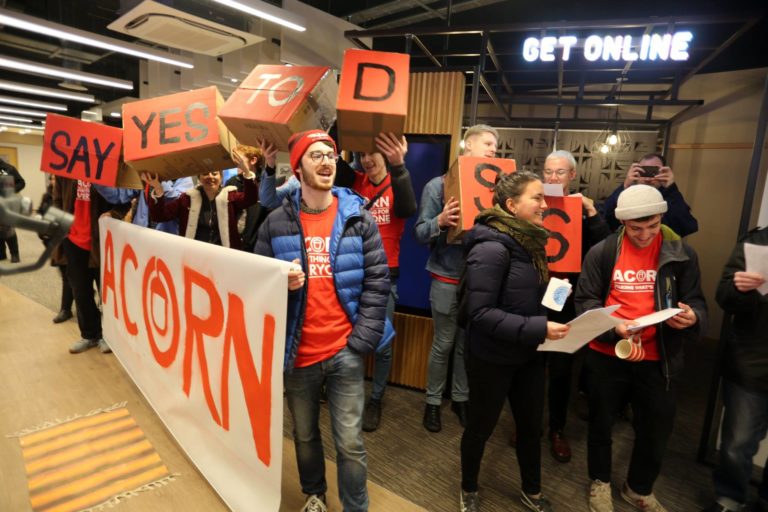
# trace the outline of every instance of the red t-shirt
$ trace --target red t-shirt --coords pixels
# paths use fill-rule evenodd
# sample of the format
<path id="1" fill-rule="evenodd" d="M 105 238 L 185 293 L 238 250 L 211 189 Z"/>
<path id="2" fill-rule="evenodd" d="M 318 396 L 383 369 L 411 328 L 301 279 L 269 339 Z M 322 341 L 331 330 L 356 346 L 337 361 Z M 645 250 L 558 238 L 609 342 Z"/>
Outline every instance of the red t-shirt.
<path id="1" fill-rule="evenodd" d="M 399 267 L 399 258 L 400 242 L 405 226 L 405 219 L 396 217 L 394 213 L 394 198 L 392 187 L 389 187 L 375 202 L 369 210 L 378 226 L 389 267 L 394 268 Z M 391 184 L 391 177 L 388 172 L 382 183 L 374 185 L 364 173 L 357 173 L 352 189 L 368 200 L 378 195 L 379 191 Z"/>
<path id="2" fill-rule="evenodd" d="M 69 240 L 74 244 L 84 250 L 90 251 L 92 243 L 91 234 L 90 183 L 78 180 L 77 185 L 76 199 L 74 206 L 74 220 L 68 236 Z"/>
<path id="3" fill-rule="evenodd" d="M 301 342 L 298 348 L 295 367 L 305 367 L 329 359 L 346 346 L 348 337 L 352 330 L 352 326 L 338 299 L 335 288 L 329 253 L 330 241 L 333 225 L 338 209 L 338 200 L 334 197 L 332 205 L 326 210 L 319 214 L 300 213 L 300 220 L 304 234 L 308 268 L 304 269 L 308 278 L 307 299 Z"/>
<path id="4" fill-rule="evenodd" d="M 604 306 L 620 305 L 614 316 L 624 319 L 631 320 L 654 312 L 656 308 L 654 297 L 659 256 L 663 239 L 661 232 L 647 248 L 636 248 L 625 235 L 621 245 L 621 252 L 614 268 L 609 295 Z M 645 351 L 645 360 L 658 361 L 660 357 L 657 345 L 656 326 L 652 326 L 641 330 L 639 334 Z M 592 341 L 589 348 L 615 357 L 614 347 Z"/>

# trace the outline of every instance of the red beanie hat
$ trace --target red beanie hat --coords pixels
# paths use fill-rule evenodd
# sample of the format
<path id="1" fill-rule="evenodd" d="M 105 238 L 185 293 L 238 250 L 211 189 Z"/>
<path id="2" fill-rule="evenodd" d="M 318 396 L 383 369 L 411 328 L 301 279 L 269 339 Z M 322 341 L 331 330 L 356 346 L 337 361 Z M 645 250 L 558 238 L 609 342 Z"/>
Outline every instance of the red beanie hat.
<path id="1" fill-rule="evenodd" d="M 337 151 L 336 144 L 332 138 L 325 131 L 318 129 L 295 133 L 289 138 L 288 145 L 290 153 L 290 163 L 292 171 L 298 176 L 298 170 L 300 166 L 300 161 L 304 154 L 311 145 L 316 142 L 329 142 L 336 153 Z"/>

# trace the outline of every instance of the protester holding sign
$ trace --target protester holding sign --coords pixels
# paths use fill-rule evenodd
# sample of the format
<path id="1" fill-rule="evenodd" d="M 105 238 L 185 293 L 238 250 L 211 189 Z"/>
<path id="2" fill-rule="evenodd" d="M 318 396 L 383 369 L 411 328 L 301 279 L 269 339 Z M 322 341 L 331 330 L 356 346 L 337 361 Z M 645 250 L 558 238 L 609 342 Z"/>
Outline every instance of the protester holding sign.
<path id="1" fill-rule="evenodd" d="M 568 406 L 571 390 L 573 354 L 561 352 L 550 352 L 548 360 L 548 395 L 550 452 L 558 462 L 568 462 L 571 458 L 571 448 L 563 432 L 566 422 Z M 579 226 L 581 233 L 581 253 L 577 256 L 582 259 L 591 247 L 605 238 L 610 234 L 610 229 L 596 209 L 593 200 L 581 194 L 582 212 Z M 570 182 L 576 179 L 576 162 L 571 152 L 560 150 L 552 153 L 546 158 L 543 173 L 545 183 L 562 186 L 563 194 L 567 196 L 570 192 Z M 572 320 L 576 317 L 572 293 L 567 299 L 562 311 L 548 310 L 548 318 L 554 321 L 564 323 Z M 578 283 L 579 273 L 551 273 L 556 277 L 567 280 L 575 287 Z"/>
<path id="2" fill-rule="evenodd" d="M 541 470 L 540 437 L 544 398 L 545 355 L 536 348 L 546 339 L 561 339 L 568 333 L 569 326 L 547 320 L 547 312 L 541 302 L 549 277 L 545 248 L 549 233 L 543 226 L 543 214 L 547 207 L 540 179 L 533 173 L 522 171 L 501 176 L 495 188 L 493 206 L 478 214 L 475 227 L 463 238 L 467 253 L 465 274 L 467 323 L 468 379 L 471 405 L 461 444 L 462 484 L 460 510 L 467 512 L 479 512 L 478 476 L 485 445 L 494 430 L 505 401 L 510 403 L 518 429 L 516 450 L 522 483 L 522 502 L 529 510 L 550 512 L 553 508 L 541 493 Z"/>
<path id="3" fill-rule="evenodd" d="M 285 362 L 285 394 L 293 420 L 297 462 L 303 492 L 308 496 L 303 511 L 326 512 L 326 485 L 323 446 L 318 424 L 321 388 L 325 382 L 337 458 L 339 496 L 345 512 L 368 511 L 367 463 L 361 428 L 364 403 L 364 355 L 391 343 L 394 332 L 386 316 L 386 306 L 390 291 L 386 254 L 374 219 L 365 208 L 361 197 L 345 188 L 333 187 L 338 157 L 335 141 L 321 129 L 297 133 L 289 141 L 291 165 L 300 182 L 300 188 L 284 200 L 281 206 L 270 214 L 259 230 L 255 253 L 295 263 L 296 268 L 289 273 L 289 291 Z"/>
<path id="4" fill-rule="evenodd" d="M 635 440 L 626 481 L 621 490 L 621 497 L 640 510 L 666 511 L 653 494 L 653 486 L 660 472 L 662 461 L 673 426 L 676 406 L 676 379 L 683 365 L 683 345 L 697 342 L 706 320 L 706 303 L 701 290 L 697 254 L 661 221 L 667 209 L 667 202 L 656 188 L 644 184 L 628 187 L 618 198 L 616 216 L 623 224 L 622 229 L 591 248 L 586 257 L 575 295 L 575 307 L 578 314 L 598 307 L 620 305 L 615 315 L 624 321 L 590 343 L 585 363 L 590 372 L 589 383 L 588 467 L 590 482 L 589 507 L 592 512 L 613 512 L 610 481 L 612 473 L 612 428 L 617 412 L 629 395 L 634 417 Z M 666 308 L 681 308 L 680 312 L 660 325 L 653 325 L 632 333 L 629 329 L 637 318 Z M 642 346 L 645 356 L 639 361 L 620 360 L 617 345 L 623 339 Z"/>
<path id="5" fill-rule="evenodd" d="M 366 208 L 372 215 L 379 229 L 388 263 L 391 283 L 391 290 L 387 306 L 387 318 L 393 322 L 399 272 L 400 241 L 404 230 L 406 219 L 416 212 L 417 204 L 409 172 L 405 166 L 405 156 L 407 152 L 407 143 L 404 137 L 397 137 L 393 134 L 382 133 L 375 138 L 378 152 L 366 153 L 359 153 L 357 157 L 364 172 L 347 172 L 346 180 L 354 179 L 350 187 L 366 200 Z M 391 345 L 376 352 L 371 394 L 365 408 L 363 423 L 363 430 L 367 432 L 374 431 L 378 428 L 381 415 L 381 404 L 390 370 L 392 359 Z M 337 184 L 341 183 L 342 179 L 337 179 Z"/>
<path id="6" fill-rule="evenodd" d="M 53 191 L 53 206 L 74 215 L 74 220 L 67 238 L 63 241 L 61 246 L 67 262 L 67 277 L 73 292 L 81 338 L 70 346 L 69 352 L 75 354 L 98 346 L 101 352 L 106 353 L 112 351 L 102 336 L 101 315 L 94 299 L 94 282 L 99 287 L 99 218 L 105 214 L 117 219 L 122 219 L 130 208 L 130 202 L 119 204 L 112 204 L 102 197 L 92 184 L 81 180 L 75 180 L 57 176 Z"/>
<path id="7" fill-rule="evenodd" d="M 652 186 L 658 189 L 669 206 L 661 221 L 682 237 L 698 232 L 698 223 L 691 213 L 691 210 L 674 181 L 674 174 L 671 168 L 667 166 L 665 157 L 658 153 L 650 153 L 640 158 L 638 162 L 632 164 L 626 175 L 624 183 L 617 188 L 606 200 L 604 204 L 604 212 L 606 220 L 611 228 L 615 229 L 620 226 L 620 222 L 615 215 L 617 200 L 622 191 L 636 184 L 644 184 Z"/>
<path id="8" fill-rule="evenodd" d="M 464 333 L 456 324 L 457 302 L 456 295 L 464 257 L 462 245 L 448 243 L 448 229 L 458 225 L 460 214 L 458 201 L 455 197 L 444 198 L 444 177 L 440 176 L 429 181 L 423 189 L 419 216 L 414 226 L 414 236 L 418 242 L 429 246 L 431 250 L 426 268 L 432 277 L 430 296 L 434 333 L 428 366 L 425 413 L 423 420 L 424 427 L 431 432 L 439 432 L 442 428 L 440 408 L 443 390 L 446 384 L 448 364 L 453 351 L 452 402 L 451 409 L 456 413 L 462 426 L 466 426 L 469 394 L 464 361 Z M 493 127 L 486 125 L 476 125 L 469 128 L 464 135 L 464 155 L 469 156 L 493 158 L 497 151 L 498 133 Z"/>
<path id="9" fill-rule="evenodd" d="M 241 249 L 242 243 L 237 228 L 237 221 L 242 211 L 256 203 L 258 196 L 258 188 L 255 171 L 261 166 L 245 161 L 243 156 L 236 151 L 232 154 L 239 164 L 248 169 L 244 182 L 243 192 L 238 192 L 236 186 L 222 187 L 220 171 L 211 171 L 198 177 L 200 185 L 187 191 L 176 199 L 167 201 L 164 196 L 164 189 L 156 174 L 142 173 L 142 179 L 152 187 L 150 206 L 150 217 L 152 221 L 159 222 L 179 219 L 179 233 L 183 236 L 225 247 Z"/>
<path id="10" fill-rule="evenodd" d="M 716 502 L 704 512 L 735 512 L 745 510 L 750 492 L 750 482 L 753 470 L 753 459 L 768 428 L 765 415 L 768 410 L 768 314 L 768 295 L 761 294 L 759 288 L 765 284 L 767 276 L 761 273 L 747 270 L 749 258 L 745 258 L 744 248 L 745 244 L 768 246 L 768 227 L 751 231 L 737 244 L 724 268 L 716 293 L 717 302 L 727 314 L 732 315 L 732 328 L 728 338 L 720 341 L 725 344 L 725 356 L 722 360 L 724 414 L 722 422 L 722 433 L 718 467 L 713 472 Z M 768 464 L 763 463 L 763 476 L 758 488 L 759 503 L 755 510 L 768 510 Z"/>

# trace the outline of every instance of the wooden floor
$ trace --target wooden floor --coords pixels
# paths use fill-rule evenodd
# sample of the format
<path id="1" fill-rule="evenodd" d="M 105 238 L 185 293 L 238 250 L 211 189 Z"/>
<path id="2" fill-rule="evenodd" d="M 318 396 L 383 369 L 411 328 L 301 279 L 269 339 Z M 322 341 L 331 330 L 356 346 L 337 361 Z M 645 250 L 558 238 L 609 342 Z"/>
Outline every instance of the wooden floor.
<path id="1" fill-rule="evenodd" d="M 83 413 L 123 401 L 171 471 L 181 475 L 167 486 L 124 501 L 116 510 L 131 512 L 205 511 L 212 512 L 228 510 L 226 506 L 185 456 L 138 391 L 113 355 L 105 355 L 94 349 L 80 355 L 70 355 L 67 350 L 70 343 L 79 338 L 76 321 L 57 325 L 51 322 L 53 312 L 0 283 L 0 416 L 0 434 L 8 434 L 51 420 Z M 31 511 L 20 447 L 17 439 L 0 437 L 0 511 Z M 301 508 L 304 498 L 300 491 L 292 441 L 284 440 L 282 510 L 295 512 Z M 416 511 L 425 510 L 369 481 L 371 511 Z M 340 511 L 341 507 L 336 499 L 335 464 L 328 462 L 330 510 Z M 253 511 L 259 511 L 258 504 L 254 504 Z"/>

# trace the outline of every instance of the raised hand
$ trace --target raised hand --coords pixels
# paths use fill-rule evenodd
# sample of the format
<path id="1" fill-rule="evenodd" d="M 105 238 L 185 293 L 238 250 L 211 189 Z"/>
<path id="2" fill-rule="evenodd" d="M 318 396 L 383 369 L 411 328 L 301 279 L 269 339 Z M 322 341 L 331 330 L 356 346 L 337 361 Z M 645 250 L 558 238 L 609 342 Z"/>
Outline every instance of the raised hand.
<path id="1" fill-rule="evenodd" d="M 381 132 L 375 139 L 377 148 L 382 154 L 391 166 L 400 166 L 404 164 L 404 159 L 408 149 L 407 142 L 404 136 L 398 137 L 394 134 Z"/>

